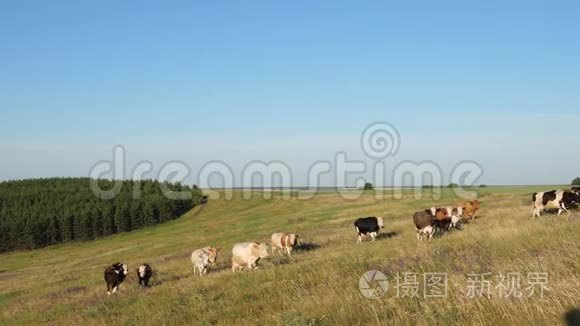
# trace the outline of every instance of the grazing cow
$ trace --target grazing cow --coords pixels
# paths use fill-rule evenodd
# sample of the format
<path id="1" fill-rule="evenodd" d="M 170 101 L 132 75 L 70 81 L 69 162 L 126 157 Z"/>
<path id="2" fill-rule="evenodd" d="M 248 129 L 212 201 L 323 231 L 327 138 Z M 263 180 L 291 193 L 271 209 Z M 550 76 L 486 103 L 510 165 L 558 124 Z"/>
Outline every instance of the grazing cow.
<path id="1" fill-rule="evenodd" d="M 475 214 L 480 207 L 480 203 L 477 199 L 472 201 L 468 201 L 458 204 L 458 207 L 461 207 L 463 211 L 463 216 L 466 218 L 474 219 L 475 218 Z"/>
<path id="2" fill-rule="evenodd" d="M 139 282 L 139 286 L 142 287 L 148 287 L 148 284 L 150 279 L 152 275 L 152 269 L 150 265 L 146 263 L 140 265 L 137 270 L 137 274 Z"/>
<path id="3" fill-rule="evenodd" d="M 239 243 L 234 246 L 232 250 L 232 271 L 234 272 L 247 268 L 250 270 L 254 270 L 258 268 L 256 265 L 260 259 L 268 257 L 267 245 L 264 243 L 247 242 L 245 243 Z"/>
<path id="4" fill-rule="evenodd" d="M 117 293 L 118 289 L 120 285 L 125 279 L 128 272 L 128 268 L 126 264 L 118 262 L 111 265 L 106 268 L 104 272 L 104 278 L 106 282 L 107 286 L 107 292 L 110 296 L 111 293 Z"/>
<path id="5" fill-rule="evenodd" d="M 560 216 L 563 210 L 570 214 L 568 209 L 573 207 L 580 203 L 580 194 L 572 191 L 558 190 L 559 191 L 553 190 L 551 191 L 534 193 L 532 197 L 532 217 L 540 217 L 541 214 L 546 207 L 551 207 L 558 208 L 558 216 Z"/>
<path id="6" fill-rule="evenodd" d="M 415 213 L 413 217 L 414 222 L 416 227 L 417 237 L 418 240 L 423 240 L 424 236 L 431 240 L 434 230 L 434 216 L 432 215 L 430 210 L 420 211 Z"/>
<path id="7" fill-rule="evenodd" d="M 280 249 L 284 254 L 290 255 L 292 251 L 294 246 L 296 246 L 298 236 L 295 234 L 279 233 L 275 233 L 271 235 L 272 252 L 273 254 L 275 250 Z"/>
<path id="8" fill-rule="evenodd" d="M 198 269 L 200 276 L 207 274 L 210 265 L 214 264 L 217 259 L 219 248 L 209 247 L 210 246 L 193 251 L 191 255 L 191 260 L 193 272 L 194 276 Z"/>
<path id="9" fill-rule="evenodd" d="M 384 228 L 383 217 L 365 217 L 357 219 L 354 223 L 355 228 L 359 236 L 358 237 L 357 243 L 362 243 L 362 237 L 369 235 L 373 242 L 380 229 Z"/>

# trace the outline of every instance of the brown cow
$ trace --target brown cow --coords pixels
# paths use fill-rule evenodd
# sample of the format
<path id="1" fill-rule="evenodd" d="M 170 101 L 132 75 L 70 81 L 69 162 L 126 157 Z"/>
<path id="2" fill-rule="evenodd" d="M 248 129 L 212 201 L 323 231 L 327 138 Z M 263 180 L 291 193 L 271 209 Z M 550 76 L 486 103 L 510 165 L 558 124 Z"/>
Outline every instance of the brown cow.
<path id="1" fill-rule="evenodd" d="M 463 216 L 466 218 L 474 219 L 477 211 L 480 207 L 480 203 L 477 199 L 472 201 L 468 201 L 458 204 L 458 206 L 463 208 Z"/>
<path id="2" fill-rule="evenodd" d="M 430 210 L 423 210 L 425 211 L 416 212 L 413 217 L 414 222 L 416 227 L 417 237 L 418 240 L 423 240 L 424 236 L 430 240 L 431 240 L 434 230 L 434 218 Z"/>
<path id="3" fill-rule="evenodd" d="M 448 208 L 439 208 L 433 207 L 429 210 L 433 218 L 433 224 L 434 228 L 439 230 L 441 232 L 448 231 L 452 224 L 452 219 L 447 209 Z"/>

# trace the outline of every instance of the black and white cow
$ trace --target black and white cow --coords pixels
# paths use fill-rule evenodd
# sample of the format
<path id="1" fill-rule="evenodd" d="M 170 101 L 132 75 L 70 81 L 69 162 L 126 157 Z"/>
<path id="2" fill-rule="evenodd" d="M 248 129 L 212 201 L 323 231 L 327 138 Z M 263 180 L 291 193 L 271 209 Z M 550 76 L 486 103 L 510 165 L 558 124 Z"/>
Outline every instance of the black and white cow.
<path id="1" fill-rule="evenodd" d="M 117 292 L 120 285 L 125 279 L 128 272 L 128 268 L 126 264 L 118 262 L 111 265 L 106 268 L 104 274 L 104 278 L 106 282 L 107 286 L 107 293 L 109 294 Z"/>
<path id="2" fill-rule="evenodd" d="M 580 194 L 573 191 L 559 190 L 553 190 L 551 191 L 534 193 L 532 197 L 532 217 L 540 216 L 544 209 L 548 207 L 558 208 L 558 216 L 560 216 L 563 211 L 568 212 L 570 215 L 569 209 L 577 205 L 580 201 Z"/>
<path id="3" fill-rule="evenodd" d="M 362 237 L 369 235 L 374 242 L 374 240 L 381 228 L 384 228 L 383 219 L 382 217 L 365 217 L 357 219 L 354 223 L 355 228 L 359 236 L 357 241 L 358 243 L 362 242 Z"/>
<path id="4" fill-rule="evenodd" d="M 148 287 L 148 283 L 152 275 L 152 269 L 150 265 L 146 263 L 145 263 L 141 265 L 140 265 L 137 270 L 137 274 L 139 281 L 139 286 L 142 287 Z"/>

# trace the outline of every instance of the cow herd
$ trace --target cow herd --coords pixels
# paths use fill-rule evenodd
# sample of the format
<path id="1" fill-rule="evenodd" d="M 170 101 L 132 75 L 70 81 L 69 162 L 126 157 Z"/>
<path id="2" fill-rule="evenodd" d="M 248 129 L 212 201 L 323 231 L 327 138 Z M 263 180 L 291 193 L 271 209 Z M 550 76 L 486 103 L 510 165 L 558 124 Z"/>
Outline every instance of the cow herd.
<path id="1" fill-rule="evenodd" d="M 459 203 L 455 206 L 433 207 L 416 212 L 413 216 L 416 232 L 417 240 L 432 239 L 434 234 L 447 232 L 454 228 L 459 229 L 462 221 L 475 218 L 477 212 L 480 208 L 480 201 L 474 200 Z M 580 187 L 572 187 L 572 190 L 555 190 L 544 192 L 534 193 L 532 197 L 532 217 L 539 216 L 547 208 L 558 208 L 558 216 L 564 211 L 569 213 L 569 209 L 580 203 Z M 256 270 L 259 260 L 269 257 L 267 243 L 245 242 L 236 244 L 232 247 L 232 271 Z M 206 275 L 211 267 L 217 260 L 220 249 L 209 246 L 192 251 L 191 260 L 193 274 Z M 354 224 L 358 236 L 357 243 L 361 243 L 364 237 L 370 237 L 373 242 L 384 225 L 384 219 L 380 217 L 363 217 L 357 219 Z M 116 263 L 105 268 L 104 278 L 106 282 L 108 294 L 117 293 L 119 286 L 125 279 L 128 273 L 128 268 L 126 264 Z M 280 251 L 285 255 L 290 255 L 292 251 L 298 244 L 298 235 L 290 233 L 274 233 L 271 237 L 271 252 Z M 149 264 L 141 264 L 136 271 L 140 287 L 147 287 L 153 271 Z"/>
<path id="2" fill-rule="evenodd" d="M 434 233 L 442 233 L 450 230 L 453 228 L 459 228 L 459 223 L 463 220 L 470 219 L 474 219 L 476 213 L 480 207 L 480 203 L 477 199 L 472 201 L 463 202 L 454 206 L 440 207 L 433 207 L 417 212 L 413 216 L 413 221 L 416 227 L 417 239 L 422 240 L 425 238 L 431 239 Z"/>

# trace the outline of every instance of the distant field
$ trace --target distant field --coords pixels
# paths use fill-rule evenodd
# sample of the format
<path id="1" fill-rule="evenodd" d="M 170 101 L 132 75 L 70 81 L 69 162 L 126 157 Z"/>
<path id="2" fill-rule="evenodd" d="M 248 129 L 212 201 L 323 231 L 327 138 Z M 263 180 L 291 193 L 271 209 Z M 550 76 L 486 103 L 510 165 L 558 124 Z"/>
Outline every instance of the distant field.
<path id="1" fill-rule="evenodd" d="M 266 201 L 257 190 L 251 200 L 244 200 L 238 189 L 231 200 L 217 199 L 192 210 L 179 219 L 157 226 L 88 242 L 63 244 L 32 251 L 17 251 L 0 255 L 0 325 L 48 323 L 57 325 L 82 324 L 144 324 L 327 325 L 390 324 L 435 325 L 454 323 L 472 325 L 547 325 L 564 324 L 564 314 L 580 307 L 580 212 L 574 211 L 572 216 L 545 215 L 540 219 L 530 220 L 530 196 L 532 192 L 560 188 L 564 186 L 530 186 L 473 188 L 482 202 L 480 218 L 455 231 L 428 242 L 417 242 L 411 216 L 415 211 L 435 205 L 454 204 L 457 200 L 449 189 L 443 189 L 442 199 L 434 203 L 426 191 L 424 199 L 415 200 L 409 188 L 400 201 L 390 197 L 378 199 L 369 192 L 357 199 L 342 198 L 332 191 L 325 191 L 308 200 L 282 199 L 279 192 Z M 255 272 L 232 273 L 229 268 L 230 252 L 233 243 L 250 240 L 269 241 L 270 233 L 279 231 L 297 232 L 306 245 L 289 258 L 275 256 L 260 262 L 261 269 Z M 544 295 L 501 298 L 492 289 L 490 297 L 469 298 L 467 273 L 488 273 L 494 287 L 499 273 L 517 272 L 522 275 L 522 287 L 529 272 L 548 272 L 548 290 Z M 426 272 L 447 273 L 449 286 L 447 298 L 423 298 L 424 290 L 419 288 L 419 297 L 396 297 L 394 277 L 406 272 L 415 273 L 421 279 Z M 222 247 L 222 252 L 215 267 L 206 278 L 193 277 L 189 260 L 191 250 L 207 245 Z M 373 243 L 356 244 L 356 236 L 352 223 L 357 216 L 385 216 L 385 235 Z M 380 270 L 388 276 L 390 283 L 389 293 L 377 300 L 366 299 L 359 290 L 359 278 L 370 269 Z M 105 267 L 117 261 L 128 263 L 132 273 L 117 296 L 107 296 L 102 274 Z M 149 262 L 156 271 L 151 289 L 138 289 L 134 269 L 142 262 Z"/>

